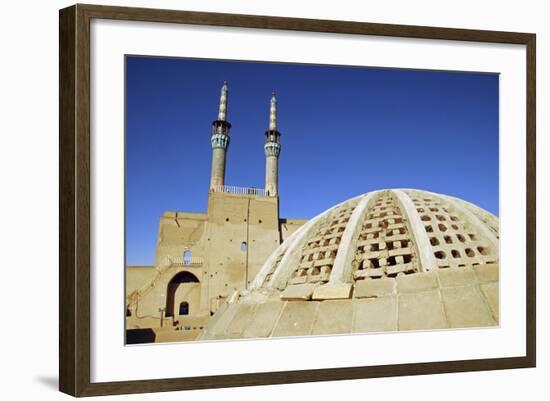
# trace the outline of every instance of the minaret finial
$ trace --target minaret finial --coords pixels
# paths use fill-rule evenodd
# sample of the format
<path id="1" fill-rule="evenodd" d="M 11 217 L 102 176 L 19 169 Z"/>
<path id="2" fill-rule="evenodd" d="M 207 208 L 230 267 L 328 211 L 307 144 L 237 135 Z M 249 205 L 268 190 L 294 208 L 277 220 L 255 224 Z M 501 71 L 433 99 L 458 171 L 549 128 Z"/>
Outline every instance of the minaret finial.
<path id="1" fill-rule="evenodd" d="M 221 88 L 220 95 L 219 107 L 218 120 L 222 121 L 226 121 L 227 117 L 227 105 L 228 85 L 227 80 L 224 80 Z"/>
<path id="2" fill-rule="evenodd" d="M 270 102 L 270 113 L 269 130 L 273 131 L 277 130 L 277 102 L 276 97 L 275 90 L 273 90 Z"/>

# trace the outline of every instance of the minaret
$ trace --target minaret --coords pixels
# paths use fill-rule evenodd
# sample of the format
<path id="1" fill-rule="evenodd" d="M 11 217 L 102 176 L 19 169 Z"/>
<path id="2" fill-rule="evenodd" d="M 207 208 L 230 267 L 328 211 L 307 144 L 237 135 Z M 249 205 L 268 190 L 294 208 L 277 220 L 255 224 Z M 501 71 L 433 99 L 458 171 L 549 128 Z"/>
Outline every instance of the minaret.
<path id="1" fill-rule="evenodd" d="M 274 197 L 278 196 L 278 160 L 281 148 L 280 141 L 280 133 L 277 129 L 277 102 L 275 94 L 273 91 L 270 102 L 270 115 L 269 128 L 265 133 L 265 141 L 264 148 L 266 159 L 266 168 L 265 185 L 266 195 Z"/>
<path id="2" fill-rule="evenodd" d="M 224 185 L 225 172 L 226 156 L 227 148 L 229 144 L 229 133 L 231 125 L 227 120 L 227 102 L 228 90 L 227 81 L 224 81 L 220 94 L 219 108 L 218 117 L 212 124 L 211 145 L 212 143 L 212 161 L 210 187 L 210 191 L 214 191 L 220 186 Z"/>

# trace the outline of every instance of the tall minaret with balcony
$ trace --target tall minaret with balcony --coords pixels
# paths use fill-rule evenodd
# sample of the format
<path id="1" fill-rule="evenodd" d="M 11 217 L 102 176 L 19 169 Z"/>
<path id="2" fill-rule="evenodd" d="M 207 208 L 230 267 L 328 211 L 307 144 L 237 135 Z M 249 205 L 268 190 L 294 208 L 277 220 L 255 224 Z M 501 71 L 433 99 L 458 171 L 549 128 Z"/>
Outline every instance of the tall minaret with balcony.
<path id="1" fill-rule="evenodd" d="M 227 112 L 228 88 L 227 81 L 224 81 L 220 94 L 218 117 L 212 124 L 211 142 L 212 146 L 212 163 L 211 170 L 210 191 L 213 191 L 225 184 L 225 176 L 226 154 L 230 138 L 229 134 L 231 125 L 227 120 Z"/>
<path id="2" fill-rule="evenodd" d="M 280 133 L 277 129 L 277 102 L 275 93 L 273 91 L 270 102 L 270 113 L 269 128 L 265 133 L 265 141 L 264 148 L 266 159 L 265 189 L 268 196 L 274 197 L 278 197 L 278 160 L 281 148 L 280 141 Z"/>

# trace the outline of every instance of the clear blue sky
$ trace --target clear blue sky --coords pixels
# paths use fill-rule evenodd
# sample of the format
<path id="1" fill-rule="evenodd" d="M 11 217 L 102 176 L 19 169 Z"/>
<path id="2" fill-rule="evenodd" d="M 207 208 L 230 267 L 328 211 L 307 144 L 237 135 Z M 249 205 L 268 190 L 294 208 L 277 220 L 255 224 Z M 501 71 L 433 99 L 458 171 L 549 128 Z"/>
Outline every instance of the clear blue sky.
<path id="1" fill-rule="evenodd" d="M 126 60 L 126 219 L 127 265 L 153 264 L 159 219 L 164 211 L 206 212 L 211 160 L 210 127 L 217 114 L 220 87 L 224 79 L 229 81 L 228 119 L 232 125 L 226 172 L 226 185 L 264 187 L 265 158 L 263 149 L 264 133 L 268 126 L 269 100 L 272 90 L 276 90 L 278 102 L 278 127 L 282 134 L 279 177 L 281 218 L 309 218 L 350 197 L 376 189 L 405 187 L 418 188 L 453 195 L 474 203 L 498 215 L 498 74 L 487 74 L 328 66 L 201 60 L 128 56 Z"/>

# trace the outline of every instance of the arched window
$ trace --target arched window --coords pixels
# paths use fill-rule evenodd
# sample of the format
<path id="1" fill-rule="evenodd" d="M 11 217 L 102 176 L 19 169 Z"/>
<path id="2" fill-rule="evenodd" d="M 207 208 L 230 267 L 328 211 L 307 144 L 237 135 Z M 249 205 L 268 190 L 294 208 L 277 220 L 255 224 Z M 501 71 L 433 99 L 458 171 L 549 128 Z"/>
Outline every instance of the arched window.
<path id="1" fill-rule="evenodd" d="M 179 315 L 188 315 L 189 313 L 189 306 L 188 302 L 184 302 L 186 301 L 182 302 L 181 302 L 179 306 Z"/>
<path id="2" fill-rule="evenodd" d="M 188 249 L 184 251 L 183 258 L 183 264 L 186 265 L 190 265 L 192 262 L 192 254 L 191 250 L 188 250 Z"/>
<path id="3" fill-rule="evenodd" d="M 241 244 L 241 250 L 242 252 L 246 252 L 247 247 L 247 243 L 243 241 Z"/>

